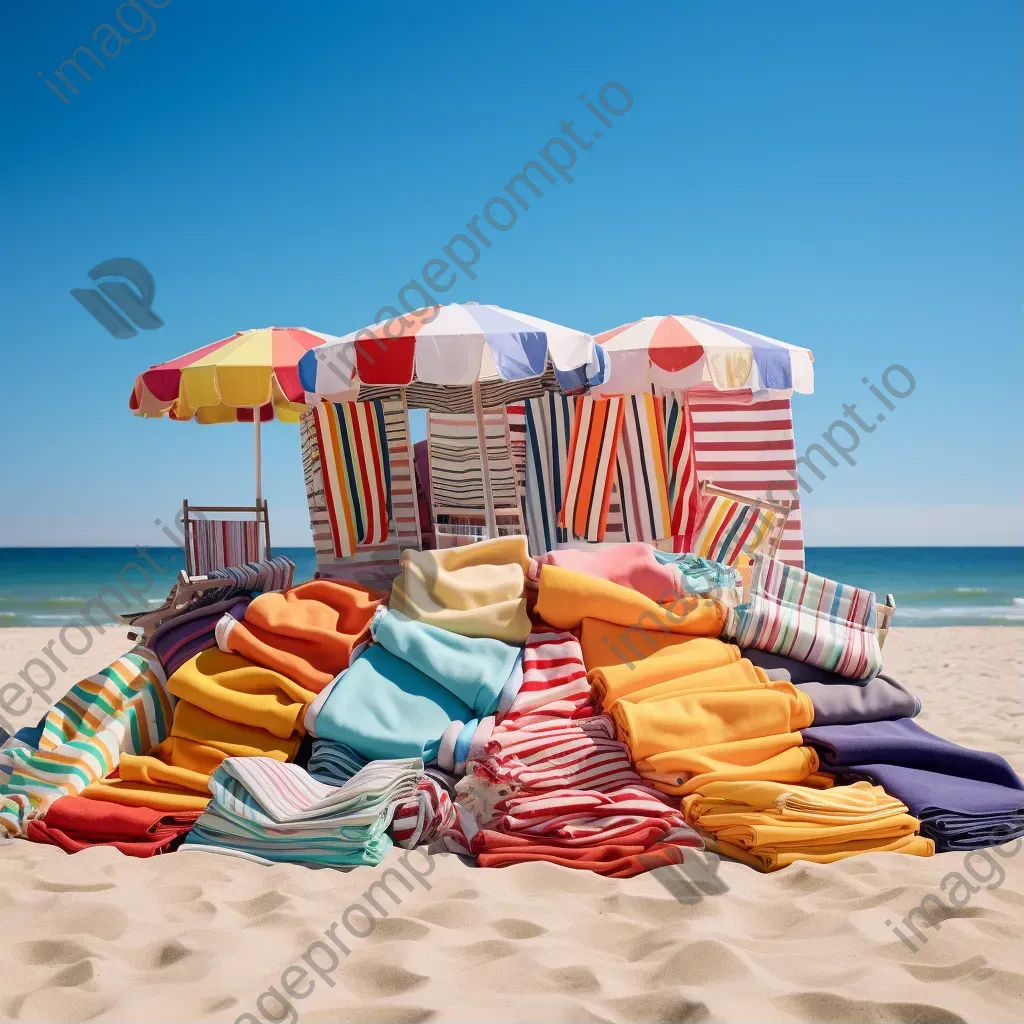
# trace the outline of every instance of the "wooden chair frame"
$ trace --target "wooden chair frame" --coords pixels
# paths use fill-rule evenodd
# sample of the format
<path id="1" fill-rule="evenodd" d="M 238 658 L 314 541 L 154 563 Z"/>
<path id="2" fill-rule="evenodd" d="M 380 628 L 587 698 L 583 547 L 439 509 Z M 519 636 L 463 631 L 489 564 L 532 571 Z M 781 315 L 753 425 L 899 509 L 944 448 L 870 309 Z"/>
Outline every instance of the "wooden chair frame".
<path id="1" fill-rule="evenodd" d="M 776 515 L 771 529 L 757 552 L 775 558 L 781 544 L 788 518 L 792 511 L 793 505 L 789 502 L 781 502 L 751 497 L 745 494 L 719 487 L 710 482 L 704 481 L 700 484 L 701 497 L 721 497 L 751 506 L 774 512 Z"/>
<path id="2" fill-rule="evenodd" d="M 260 524 L 263 528 L 263 548 L 257 552 L 257 559 L 270 559 L 272 555 L 268 506 L 266 499 L 259 499 L 254 506 L 203 506 L 191 505 L 185 498 L 182 509 L 183 515 L 182 528 L 184 536 L 184 548 L 186 567 L 185 572 L 190 578 L 198 575 L 191 556 L 191 547 L 190 522 L 194 522 L 196 518 L 205 518 L 204 513 L 250 513 L 254 515 L 258 534 Z M 193 513 L 201 513 L 198 517 Z"/>

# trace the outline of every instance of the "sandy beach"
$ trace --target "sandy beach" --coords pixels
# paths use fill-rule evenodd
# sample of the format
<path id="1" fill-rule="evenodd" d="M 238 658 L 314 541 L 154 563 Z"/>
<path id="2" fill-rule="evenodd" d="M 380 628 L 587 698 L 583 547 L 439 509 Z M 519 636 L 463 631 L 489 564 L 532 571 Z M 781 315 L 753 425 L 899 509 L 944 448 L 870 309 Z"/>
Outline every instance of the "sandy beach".
<path id="1" fill-rule="evenodd" d="M 7 952 L 0 969 L 0 1017 L 21 1021 L 616 1021 L 1019 1021 L 1024 989 L 1024 848 L 1021 842 L 981 855 L 946 854 L 927 859 L 873 854 L 830 865 L 796 865 L 767 877 L 736 863 L 722 863 L 702 894 L 682 903 L 651 875 L 618 881 L 538 863 L 500 870 L 476 869 L 449 855 L 393 854 L 379 867 L 340 871 L 264 865 L 193 851 L 140 862 L 103 849 L 70 856 L 57 849 L 17 840 L 0 846 L 0 903 Z M 963 628 L 893 630 L 885 646 L 886 668 L 919 694 L 925 704 L 919 723 L 944 737 L 1000 753 L 1024 773 L 1023 629 Z M 14 677 L 47 639 L 46 630 L 0 630 L 3 676 Z M 94 671 L 127 645 L 108 633 L 77 667 Z M 947 909 L 917 916 L 918 935 L 901 923 L 928 895 L 940 896 Z M 965 880 L 955 891 L 951 872 Z"/>

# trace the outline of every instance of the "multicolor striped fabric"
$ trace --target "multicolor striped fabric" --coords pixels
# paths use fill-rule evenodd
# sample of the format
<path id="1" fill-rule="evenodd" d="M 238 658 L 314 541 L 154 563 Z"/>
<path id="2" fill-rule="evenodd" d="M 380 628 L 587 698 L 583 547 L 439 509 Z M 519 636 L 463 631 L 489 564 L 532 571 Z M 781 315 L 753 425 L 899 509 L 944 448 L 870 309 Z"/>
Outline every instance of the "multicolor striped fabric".
<path id="1" fill-rule="evenodd" d="M 465 840 L 457 826 L 458 818 L 455 806 L 448 792 L 433 778 L 426 774 L 420 780 L 415 795 L 397 808 L 392 822 L 390 834 L 395 844 L 401 848 L 410 849 L 422 845 L 430 845 L 449 836 L 456 840 L 458 848 L 464 848 Z"/>
<path id="2" fill-rule="evenodd" d="M 604 540 L 608 509 L 624 412 L 623 399 L 619 397 L 599 400 L 583 397 L 577 401 L 569 445 L 564 497 L 559 515 L 559 525 L 567 529 L 570 535 L 576 538 L 595 542 Z"/>
<path id="3" fill-rule="evenodd" d="M 676 396 L 667 394 L 663 399 L 663 410 L 669 483 L 670 527 L 668 535 L 678 541 L 674 548 L 682 553 L 692 551 L 693 535 L 700 517 L 701 507 L 693 423 L 688 402 L 684 392 Z"/>
<path id="4" fill-rule="evenodd" d="M 207 605 L 242 593 L 253 592 L 268 592 L 288 589 L 292 584 L 295 566 L 293 562 L 285 556 L 275 556 L 269 559 L 236 564 L 212 570 L 207 575 L 212 578 L 229 581 L 223 590 L 219 589 L 204 591 L 196 604 Z"/>
<path id="5" fill-rule="evenodd" d="M 218 520 L 205 518 L 189 518 L 188 529 L 189 563 L 194 575 L 207 575 L 213 570 L 258 561 L 261 557 L 259 532 L 261 524 L 254 520 Z"/>
<path id="6" fill-rule="evenodd" d="M 549 394 L 525 402 L 526 465 L 525 490 L 526 527 L 531 553 L 541 554 L 551 550 L 568 539 L 568 530 L 559 524 L 565 488 L 569 446 L 575 414 L 575 399 Z"/>
<path id="7" fill-rule="evenodd" d="M 626 396 L 622 399 L 624 411 L 617 453 L 617 467 L 616 482 L 621 505 L 626 540 L 652 543 L 672 536 L 669 496 L 666 432 L 662 401 L 651 394 Z"/>
<path id="8" fill-rule="evenodd" d="M 704 514 L 694 536 L 691 546 L 693 553 L 708 560 L 734 566 L 743 554 L 754 555 L 767 541 L 776 523 L 777 513 L 722 496 L 716 495 L 706 502 Z"/>
<path id="9" fill-rule="evenodd" d="M 736 643 L 742 647 L 751 647 L 792 658 L 852 679 L 863 680 L 873 678 L 881 670 L 882 658 L 876 631 L 876 603 L 874 593 L 836 582 L 787 565 L 778 560 L 758 555 L 754 559 L 748 603 L 740 607 Z"/>
<path id="10" fill-rule="evenodd" d="M 436 768 L 427 768 L 414 793 L 396 808 L 390 829 L 390 835 L 396 845 L 408 849 L 421 845 L 427 845 L 444 838 L 447 833 L 459 837 L 456 828 L 457 816 L 454 804 L 447 790 L 437 779 L 446 777 Z M 315 739 L 307 768 L 309 774 L 318 781 L 333 786 L 343 786 L 368 764 L 367 760 L 350 747 L 324 739 Z M 464 847 L 464 839 L 459 845 Z"/>
<path id="11" fill-rule="evenodd" d="M 235 757 L 226 759 L 212 775 L 209 784 L 213 799 L 186 839 L 186 846 L 236 850 L 265 860 L 334 865 L 379 864 L 392 845 L 386 833 L 396 807 L 414 794 L 424 766 L 419 759 L 371 762 L 340 787 L 319 782 L 299 766 L 264 757 Z"/>
<path id="12" fill-rule="evenodd" d="M 399 569 L 402 549 L 421 549 L 421 540 L 407 408 L 402 396 L 381 399 L 386 431 L 390 470 L 391 526 L 386 542 L 373 545 L 357 544 L 350 557 L 339 554 L 335 544 L 335 532 L 327 502 L 327 484 L 338 476 L 340 469 L 338 453 L 332 446 L 321 446 L 315 426 L 314 409 L 308 409 L 300 421 L 300 439 L 307 497 L 318 575 L 359 582 L 369 586 L 387 589 Z"/>
<path id="13" fill-rule="evenodd" d="M 138 646 L 95 675 L 78 683 L 45 715 L 37 746 L 32 747 L 12 737 L 0 749 L 0 834 L 24 835 L 27 819 L 41 815 L 49 805 L 62 796 L 80 793 L 85 787 L 106 777 L 118 764 L 121 753 L 146 754 L 169 735 L 174 699 L 165 688 L 165 676 L 158 660 L 149 649 Z"/>
<path id="14" fill-rule="evenodd" d="M 390 466 L 383 409 L 379 402 L 361 403 L 338 403 L 322 402 L 314 408 L 314 425 L 320 451 L 329 453 L 324 472 L 324 492 L 335 555 L 340 558 L 351 555 L 358 544 L 373 545 L 387 541 L 389 529 Z"/>
<path id="15" fill-rule="evenodd" d="M 799 504 L 796 454 L 791 403 L 788 397 L 756 400 L 749 395 L 724 396 L 689 394 L 688 399 L 693 423 L 697 470 L 700 480 L 753 498 L 791 502 L 790 510 L 777 556 L 791 565 L 802 566 L 804 561 L 804 545 Z M 801 467 L 804 486 L 815 486 L 819 478 Z"/>
<path id="16" fill-rule="evenodd" d="M 431 476 L 431 502 L 436 513 L 483 513 L 486 507 L 481 456 L 482 446 L 475 414 L 443 414 L 427 412 L 427 421 Z M 496 508 L 514 508 L 518 497 L 517 483 L 505 410 L 487 410 L 484 414 L 485 445 L 490 473 L 492 496 Z"/>

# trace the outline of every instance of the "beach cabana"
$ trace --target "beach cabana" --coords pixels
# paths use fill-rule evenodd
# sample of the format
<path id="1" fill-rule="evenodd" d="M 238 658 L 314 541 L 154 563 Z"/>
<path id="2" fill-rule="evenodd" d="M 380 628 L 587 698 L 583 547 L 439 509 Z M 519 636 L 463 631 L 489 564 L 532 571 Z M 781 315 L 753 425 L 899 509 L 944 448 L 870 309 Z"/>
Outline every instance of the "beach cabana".
<path id="1" fill-rule="evenodd" d="M 434 484 L 450 483 L 446 517 L 478 521 L 467 532 L 447 534 L 455 543 L 522 530 L 522 516 L 501 522 L 507 491 L 519 495 L 522 460 L 509 472 L 515 449 L 507 408 L 544 393 L 570 394 L 584 391 L 607 380 L 607 361 L 590 334 L 495 306 L 467 303 L 428 308 L 350 334 L 309 352 L 299 363 L 299 376 L 311 408 L 302 417 L 301 445 L 314 541 L 320 573 L 371 582 L 395 574 L 401 549 L 421 546 L 412 452 L 408 430 L 408 408 L 423 408 L 446 421 L 449 457 L 431 463 Z M 465 443 L 467 430 L 476 436 L 476 445 Z M 437 437 L 437 419 L 429 427 Z"/>
<path id="2" fill-rule="evenodd" d="M 695 484 L 736 493 L 755 502 L 788 506 L 777 550 L 780 558 L 796 566 L 804 565 L 804 546 L 796 471 L 796 456 L 791 395 L 813 393 L 813 356 L 811 351 L 747 330 L 690 315 L 645 317 L 594 335 L 610 361 L 610 381 L 591 390 L 592 397 L 652 393 L 679 403 L 678 417 L 682 428 L 669 437 L 670 462 L 691 461 Z M 628 490 L 629 479 L 614 479 L 606 535 L 609 540 L 629 539 L 630 507 L 638 501 Z"/>

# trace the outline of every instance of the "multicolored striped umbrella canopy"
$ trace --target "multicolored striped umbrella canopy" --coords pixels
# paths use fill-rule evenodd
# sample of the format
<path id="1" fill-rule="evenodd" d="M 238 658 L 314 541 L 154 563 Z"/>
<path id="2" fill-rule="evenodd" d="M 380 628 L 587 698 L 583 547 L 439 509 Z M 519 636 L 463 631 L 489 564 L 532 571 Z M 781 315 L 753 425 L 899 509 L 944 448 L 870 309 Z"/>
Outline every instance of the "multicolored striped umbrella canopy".
<path id="1" fill-rule="evenodd" d="M 304 406 L 304 392 L 299 380 L 298 363 L 303 355 L 319 346 L 338 341 L 335 337 L 301 328 L 270 327 L 240 332 L 175 359 L 152 367 L 136 377 L 129 405 L 135 415 L 197 421 L 203 423 L 254 421 L 254 408 L 259 407 L 261 421 L 277 419 L 297 423 Z"/>
<path id="2" fill-rule="evenodd" d="M 339 401 L 376 397 L 381 391 L 404 389 L 409 406 L 462 413 L 473 408 L 471 393 L 476 384 L 484 406 L 501 405 L 558 388 L 567 394 L 584 391 L 608 380 L 607 359 L 591 335 L 531 316 L 473 302 L 423 308 L 344 336 L 311 350 L 299 361 L 299 379 L 309 402 L 324 398 Z"/>
<path id="3" fill-rule="evenodd" d="M 611 364 L 610 382 L 593 390 L 593 394 L 633 394 L 647 392 L 652 386 L 668 390 L 698 389 L 711 390 L 748 390 L 754 393 L 793 391 L 810 394 L 813 390 L 813 357 L 811 351 L 752 332 L 692 315 L 646 317 L 594 336 L 607 354 Z"/>

